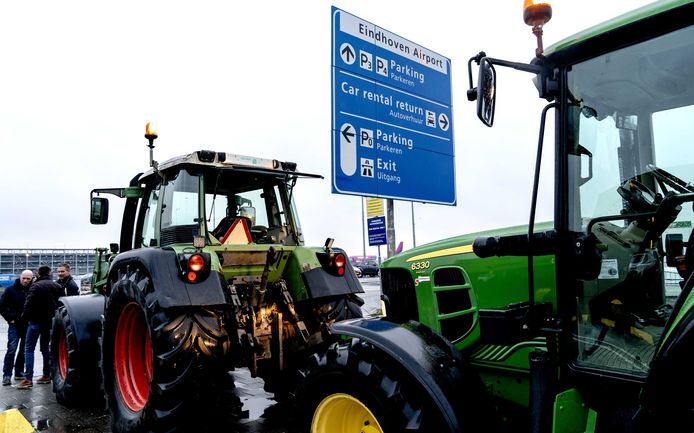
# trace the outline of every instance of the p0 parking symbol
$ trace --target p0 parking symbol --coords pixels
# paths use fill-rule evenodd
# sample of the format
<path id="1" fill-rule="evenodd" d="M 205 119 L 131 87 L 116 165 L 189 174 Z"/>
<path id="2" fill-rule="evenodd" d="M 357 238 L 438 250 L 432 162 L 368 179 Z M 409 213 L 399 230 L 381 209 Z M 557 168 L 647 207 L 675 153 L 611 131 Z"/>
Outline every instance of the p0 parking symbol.
<path id="1" fill-rule="evenodd" d="M 359 142 L 360 146 L 369 148 L 373 148 L 373 130 L 362 128 L 360 128 Z"/>

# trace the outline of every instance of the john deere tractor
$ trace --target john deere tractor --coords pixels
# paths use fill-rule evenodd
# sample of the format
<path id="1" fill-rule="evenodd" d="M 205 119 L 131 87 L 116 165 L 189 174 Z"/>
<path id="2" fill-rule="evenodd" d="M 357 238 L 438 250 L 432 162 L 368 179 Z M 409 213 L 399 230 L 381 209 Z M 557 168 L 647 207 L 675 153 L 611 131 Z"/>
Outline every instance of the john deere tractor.
<path id="1" fill-rule="evenodd" d="M 294 203 L 293 192 L 297 179 L 321 177 L 296 171 L 295 163 L 203 150 L 158 163 L 151 158 L 157 134 L 148 124 L 146 136 L 150 143 L 150 170 L 135 176 L 127 187 L 92 190 L 91 197 L 91 223 L 100 225 L 108 221 L 109 201 L 104 195 L 114 195 L 125 200 L 119 242 L 107 250 L 98 248 L 92 295 L 64 298 L 52 324 L 53 387 L 59 402 L 74 405 L 106 399 L 112 418 L 113 433 L 188 431 L 191 424 L 197 432 L 204 431 L 211 421 L 201 415 L 228 391 L 225 373 L 239 366 L 248 367 L 252 376 L 266 379 L 266 388 L 279 396 L 287 394 L 299 368 L 310 354 L 323 344 L 328 326 L 342 319 L 361 317 L 362 289 L 344 251 L 333 247 L 331 238 L 321 247 L 306 247 Z"/>
<path id="2" fill-rule="evenodd" d="M 525 0 L 524 17 L 539 40 L 536 55 L 529 64 L 493 58 L 481 52 L 470 59 L 468 100 L 476 102 L 478 118 L 490 128 L 493 124 L 497 99 L 507 95 L 496 92 L 496 68 L 509 67 L 531 75 L 540 97 L 549 102 L 538 115 L 540 128 L 531 209 L 528 225 L 462 235 L 414 248 L 387 260 L 380 268 L 385 318 L 348 320 L 330 326 L 335 342 L 311 357 L 297 394 L 312 432 L 459 432 L 490 431 L 555 432 L 694 432 L 694 276 L 694 236 L 692 232 L 694 184 L 694 1 L 677 0 L 659 1 L 574 35 L 544 50 L 541 41 L 543 25 L 551 18 L 551 5 Z M 554 160 L 542 162 L 554 166 L 554 220 L 535 223 L 540 161 L 548 113 L 553 115 Z"/>

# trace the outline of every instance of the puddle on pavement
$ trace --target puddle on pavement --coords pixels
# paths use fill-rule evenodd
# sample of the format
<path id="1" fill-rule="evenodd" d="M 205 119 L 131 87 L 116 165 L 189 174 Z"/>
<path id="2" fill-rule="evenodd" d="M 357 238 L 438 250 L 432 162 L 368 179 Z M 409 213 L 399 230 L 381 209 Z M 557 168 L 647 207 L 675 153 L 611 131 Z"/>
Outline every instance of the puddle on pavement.
<path id="1" fill-rule="evenodd" d="M 243 404 L 242 410 L 248 412 L 247 419 L 251 421 L 256 420 L 262 416 L 267 408 L 277 403 L 273 400 L 267 399 L 262 399 L 255 398 L 251 399 L 242 397 L 241 401 Z"/>

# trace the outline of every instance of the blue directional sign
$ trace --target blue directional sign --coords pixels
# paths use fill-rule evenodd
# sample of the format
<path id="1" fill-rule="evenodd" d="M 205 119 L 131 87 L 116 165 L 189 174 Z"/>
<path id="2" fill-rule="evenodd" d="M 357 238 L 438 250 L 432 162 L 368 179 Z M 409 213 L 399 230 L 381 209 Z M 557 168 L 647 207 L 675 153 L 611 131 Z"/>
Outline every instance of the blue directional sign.
<path id="1" fill-rule="evenodd" d="M 386 225 L 385 216 L 378 216 L 376 217 L 371 217 L 367 219 L 368 237 L 369 242 L 369 246 L 374 246 L 383 245 L 387 244 Z"/>
<path id="2" fill-rule="evenodd" d="M 332 107 L 332 192 L 337 193 L 398 199 L 452 205 L 456 205 L 454 149 L 451 96 L 451 63 L 449 59 L 333 6 L 332 11 Z"/>

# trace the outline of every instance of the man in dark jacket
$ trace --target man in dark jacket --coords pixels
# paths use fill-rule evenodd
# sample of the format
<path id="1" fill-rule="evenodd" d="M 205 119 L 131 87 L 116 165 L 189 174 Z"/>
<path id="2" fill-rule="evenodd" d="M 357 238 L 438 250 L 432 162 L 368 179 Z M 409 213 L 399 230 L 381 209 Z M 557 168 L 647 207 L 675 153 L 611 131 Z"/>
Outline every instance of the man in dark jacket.
<path id="1" fill-rule="evenodd" d="M 66 263 L 60 263 L 57 268 L 58 279 L 57 282 L 64 290 L 67 296 L 72 296 L 80 294 L 80 290 L 77 284 L 71 275 L 70 270 L 70 265 Z"/>
<path id="2" fill-rule="evenodd" d="M 65 295 L 64 290 L 51 279 L 51 269 L 47 266 L 41 266 L 38 270 L 38 278 L 30 287 L 23 310 L 22 317 L 28 324 L 26 336 L 25 357 L 25 379 L 17 385 L 17 389 L 29 389 L 33 387 L 34 351 L 40 337 L 40 351 L 43 357 L 43 375 L 37 380 L 37 384 L 47 384 L 51 382 L 50 373 L 50 363 L 49 342 L 52 318 L 58 305 L 58 298 Z"/>
<path id="3" fill-rule="evenodd" d="M 4 358 L 2 385 L 6 386 L 11 384 L 12 369 L 15 368 L 15 379 L 21 380 L 24 379 L 24 357 L 25 345 L 26 323 L 19 320 L 22 314 L 25 301 L 29 288 L 33 280 L 33 272 L 29 270 L 24 270 L 12 286 L 8 287 L 0 298 L 0 313 L 4 319 L 8 322 L 8 336 L 7 351 Z"/>

